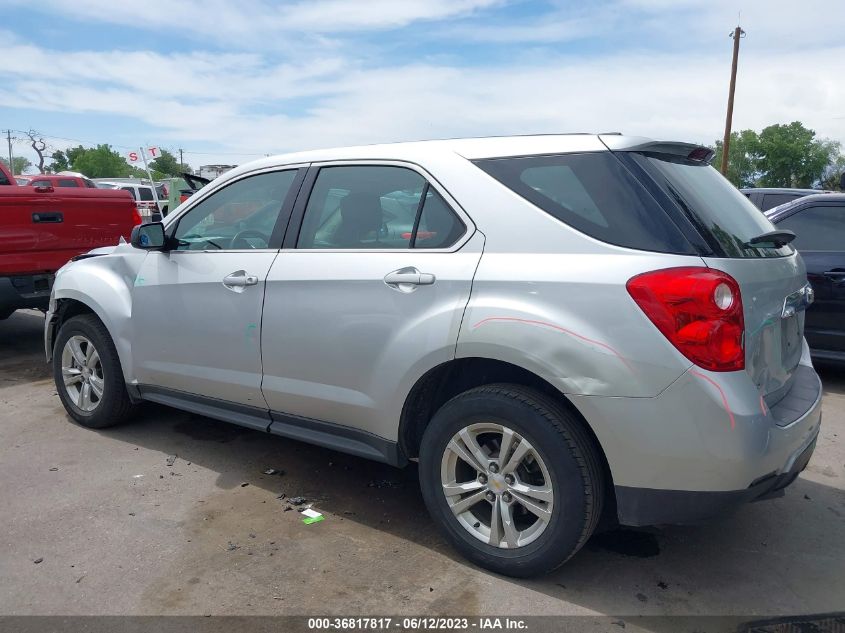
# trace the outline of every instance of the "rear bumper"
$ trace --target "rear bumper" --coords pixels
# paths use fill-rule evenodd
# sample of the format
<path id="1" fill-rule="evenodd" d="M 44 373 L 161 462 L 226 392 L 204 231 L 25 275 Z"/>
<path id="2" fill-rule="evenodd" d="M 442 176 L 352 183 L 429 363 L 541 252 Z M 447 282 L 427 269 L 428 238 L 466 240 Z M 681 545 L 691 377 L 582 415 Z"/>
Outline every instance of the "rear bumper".
<path id="1" fill-rule="evenodd" d="M 569 396 L 592 427 L 606 455 L 616 492 L 619 522 L 628 525 L 636 525 L 696 522 L 721 513 L 742 503 L 777 494 L 794 480 L 810 459 L 820 427 L 822 391 L 820 381 L 810 362 L 807 344 L 789 390 L 771 410 L 746 372 L 713 373 L 693 367 L 655 398 L 624 398 Z"/>
<path id="2" fill-rule="evenodd" d="M 47 309 L 54 276 L 51 274 L 41 274 L 37 275 L 26 275 L 7 277 L 0 277 L 0 315 L 22 308 L 41 309 Z"/>
<path id="3" fill-rule="evenodd" d="M 753 483 L 745 490 L 712 492 L 702 491 L 664 490 L 615 486 L 619 522 L 624 525 L 637 526 L 671 524 L 691 524 L 698 523 L 729 512 L 748 502 L 783 496 L 785 490 L 807 466 L 815 449 L 817 436 L 813 436 L 810 444 L 796 452 L 791 459 L 792 465 L 779 474 L 772 473 Z"/>

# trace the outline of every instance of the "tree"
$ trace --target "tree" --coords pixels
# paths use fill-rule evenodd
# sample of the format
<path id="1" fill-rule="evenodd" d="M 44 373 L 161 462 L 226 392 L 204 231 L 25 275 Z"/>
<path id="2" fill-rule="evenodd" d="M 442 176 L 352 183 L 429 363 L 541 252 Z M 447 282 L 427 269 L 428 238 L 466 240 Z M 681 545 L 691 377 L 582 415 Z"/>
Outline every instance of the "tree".
<path id="1" fill-rule="evenodd" d="M 38 156 L 39 159 L 38 166 L 39 173 L 44 173 L 45 165 L 45 158 L 44 153 L 47 148 L 47 144 L 44 140 L 42 135 L 31 128 L 26 134 L 30 142 L 31 146 Z"/>
<path id="2" fill-rule="evenodd" d="M 50 166 L 48 166 L 46 170 L 56 173 L 63 171 L 69 170 L 70 167 L 69 160 L 65 152 L 57 150 L 52 153 L 51 158 L 52 162 Z"/>
<path id="3" fill-rule="evenodd" d="M 22 156 L 13 156 L 13 164 L 11 168 L 13 175 L 18 175 L 23 173 L 28 168 L 32 166 L 32 163 L 26 158 Z M 5 158 L 0 158 L 0 160 L 8 169 L 9 165 L 9 161 Z"/>
<path id="4" fill-rule="evenodd" d="M 100 144 L 96 148 L 88 149 L 81 146 L 67 149 L 64 155 L 70 169 L 82 173 L 91 178 L 116 177 L 125 177 L 137 175 L 137 171 L 127 163 L 121 154 L 111 149 L 109 144 Z M 56 157 L 57 151 L 54 155 L 54 165 L 60 162 L 61 156 Z"/>
<path id="5" fill-rule="evenodd" d="M 759 135 L 759 142 L 757 166 L 761 175 L 759 181 L 760 186 L 777 187 L 810 187 L 821 180 L 827 168 L 840 153 L 840 143 L 824 139 L 816 139 L 814 131 L 804 127 L 800 122 L 796 121 L 787 125 L 781 124 L 772 125 L 763 129 Z"/>
<path id="6" fill-rule="evenodd" d="M 727 177 L 736 187 L 753 187 L 759 175 L 757 169 L 759 146 L 759 136 L 752 130 L 743 130 L 739 132 L 731 132 Z M 716 152 L 712 164 L 717 166 L 721 164 L 723 145 L 723 140 L 717 140 L 715 146 Z"/>
<path id="7" fill-rule="evenodd" d="M 821 188 L 829 190 L 838 190 L 842 189 L 841 185 L 843 173 L 845 175 L 845 155 L 839 154 L 833 160 L 826 168 L 821 180 Z"/>
<path id="8" fill-rule="evenodd" d="M 182 171 L 184 171 L 175 156 L 170 152 L 166 150 L 161 150 L 160 156 L 150 162 L 149 166 L 152 172 L 154 177 L 159 178 L 172 177 L 176 177 L 180 176 Z"/>

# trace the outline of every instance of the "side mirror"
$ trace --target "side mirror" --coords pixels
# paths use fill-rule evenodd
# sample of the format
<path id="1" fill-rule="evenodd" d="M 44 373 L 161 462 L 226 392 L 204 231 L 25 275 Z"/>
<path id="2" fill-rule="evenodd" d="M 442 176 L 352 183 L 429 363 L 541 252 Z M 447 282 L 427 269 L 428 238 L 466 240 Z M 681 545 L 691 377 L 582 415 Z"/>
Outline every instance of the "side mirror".
<path id="1" fill-rule="evenodd" d="M 133 247 L 145 250 L 163 250 L 165 246 L 166 240 L 163 224 L 158 221 L 153 223 L 143 224 L 135 226 L 132 230 L 130 239 L 130 243 Z"/>
<path id="2" fill-rule="evenodd" d="M 52 185 L 39 185 L 34 187 L 34 191 L 37 193 L 50 193 L 54 192 L 54 189 Z"/>

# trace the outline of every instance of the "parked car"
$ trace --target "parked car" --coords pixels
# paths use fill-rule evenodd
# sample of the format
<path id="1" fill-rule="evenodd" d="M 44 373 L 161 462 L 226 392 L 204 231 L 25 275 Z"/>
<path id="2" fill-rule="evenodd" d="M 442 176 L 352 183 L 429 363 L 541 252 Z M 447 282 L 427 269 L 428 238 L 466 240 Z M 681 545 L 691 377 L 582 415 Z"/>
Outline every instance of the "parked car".
<path id="1" fill-rule="evenodd" d="M 554 135 L 422 142 L 325 150 L 262 159 L 232 170 L 195 194 L 162 222 L 136 227 L 130 242 L 67 265 L 58 273 L 45 326 L 45 345 L 61 400 L 73 421 L 99 429 L 127 420 L 137 402 L 150 401 L 399 466 L 418 459 L 420 483 L 427 508 L 450 542 L 473 562 L 506 575 L 527 576 L 555 569 L 578 551 L 601 522 L 634 525 L 697 522 L 751 500 L 779 495 L 808 463 L 820 428 L 821 386 L 803 338 L 804 311 L 812 296 L 801 257 L 749 201 L 711 167 L 708 148 L 616 135 Z M 415 209 L 410 226 L 402 210 Z"/>
<path id="2" fill-rule="evenodd" d="M 830 191 L 815 189 L 785 188 L 761 188 L 744 188 L 739 190 L 757 207 L 764 212 L 772 208 L 808 195 L 812 195 L 824 193 L 834 193 Z"/>
<path id="3" fill-rule="evenodd" d="M 90 179 L 80 174 L 60 173 L 58 174 L 38 174 L 32 175 L 28 174 L 15 176 L 17 184 L 23 186 L 51 186 L 55 188 L 96 188 L 96 184 Z"/>
<path id="4" fill-rule="evenodd" d="M 55 188 L 51 185 L 20 186 L 2 164 L 0 164 L 0 266 L 0 319 L 6 318 L 18 308 L 47 309 L 54 273 L 70 259 L 88 251 L 93 247 L 115 245 L 121 237 L 129 238 L 132 227 L 141 222 L 129 194 L 85 187 Z"/>
<path id="5" fill-rule="evenodd" d="M 845 194 L 809 195 L 767 211 L 767 217 L 779 228 L 793 231 L 797 236 L 793 243 L 800 253 L 806 266 L 808 278 L 815 292 L 815 302 L 807 311 L 805 323 L 805 335 L 814 358 L 845 362 Z"/>
<path id="6" fill-rule="evenodd" d="M 168 211 L 168 193 L 162 184 L 156 184 L 154 196 L 152 185 L 133 182 L 127 182 L 98 180 L 96 185 L 100 188 L 113 189 L 128 191 L 136 202 L 138 210 L 144 221 L 160 220 Z M 158 206 L 155 204 L 158 199 Z"/>

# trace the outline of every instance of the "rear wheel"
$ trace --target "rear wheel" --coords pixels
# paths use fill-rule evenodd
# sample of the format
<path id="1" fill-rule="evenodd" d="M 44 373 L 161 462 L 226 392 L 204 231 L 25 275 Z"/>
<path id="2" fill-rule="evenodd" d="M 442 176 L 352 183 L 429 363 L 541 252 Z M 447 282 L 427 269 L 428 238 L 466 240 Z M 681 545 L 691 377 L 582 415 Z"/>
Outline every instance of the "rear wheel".
<path id="1" fill-rule="evenodd" d="M 89 428 L 104 428 L 121 422 L 129 417 L 133 409 L 126 388 L 116 348 L 106 328 L 95 315 L 87 314 L 69 318 L 60 328 L 53 351 L 53 371 L 57 391 L 68 414 L 78 423 Z"/>
<path id="2" fill-rule="evenodd" d="M 592 533 L 600 515 L 603 496 L 603 473 L 593 443 L 575 416 L 548 396 L 522 386 L 502 384 L 475 388 L 453 398 L 437 412 L 425 432 L 420 451 L 420 480 L 426 506 L 451 543 L 473 562 L 498 573 L 522 578 L 552 571 L 576 553 Z"/>

